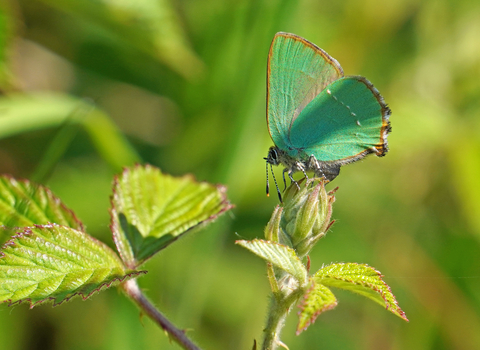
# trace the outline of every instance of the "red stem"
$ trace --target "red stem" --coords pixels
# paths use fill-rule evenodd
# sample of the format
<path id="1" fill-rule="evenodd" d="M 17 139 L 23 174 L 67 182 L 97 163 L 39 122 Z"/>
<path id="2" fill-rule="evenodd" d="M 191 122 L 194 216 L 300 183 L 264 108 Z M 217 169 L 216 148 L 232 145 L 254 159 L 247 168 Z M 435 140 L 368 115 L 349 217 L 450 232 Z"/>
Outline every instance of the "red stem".
<path id="1" fill-rule="evenodd" d="M 172 339 L 185 349 L 190 350 L 200 350 L 186 335 L 184 331 L 177 328 L 164 316 L 159 312 L 156 308 L 145 296 L 140 289 L 135 279 L 130 279 L 122 284 L 122 286 L 127 295 L 136 303 L 139 308 L 164 330 L 167 332 Z"/>

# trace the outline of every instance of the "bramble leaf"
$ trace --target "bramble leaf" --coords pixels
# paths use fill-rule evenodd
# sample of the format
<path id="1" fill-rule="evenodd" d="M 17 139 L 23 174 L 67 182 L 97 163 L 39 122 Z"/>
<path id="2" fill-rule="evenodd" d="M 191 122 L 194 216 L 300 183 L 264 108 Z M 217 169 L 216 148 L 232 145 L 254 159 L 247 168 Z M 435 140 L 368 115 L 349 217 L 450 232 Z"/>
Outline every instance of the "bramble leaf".
<path id="1" fill-rule="evenodd" d="M 395 297 L 391 291 L 390 287 L 383 281 L 381 273 L 373 268 L 365 264 L 349 263 L 338 263 L 326 266 L 319 270 L 313 277 L 316 283 L 326 286 L 339 288 L 353 292 L 364 296 L 383 306 L 388 310 L 398 316 L 407 321 L 408 320 L 405 314 L 398 304 Z"/>
<path id="2" fill-rule="evenodd" d="M 114 240 L 124 262 L 131 268 L 135 268 L 153 255 L 173 242 L 186 232 L 212 221 L 224 212 L 232 208 L 225 194 L 225 188 L 204 182 L 196 182 L 192 176 L 175 177 L 161 173 L 160 169 L 148 166 L 136 166 L 125 170 L 114 182 L 111 215 Z"/>
<path id="3" fill-rule="evenodd" d="M 316 283 L 312 277 L 311 282 L 311 286 L 304 296 L 302 301 L 299 306 L 302 310 L 298 312 L 299 320 L 296 333 L 297 335 L 308 328 L 313 323 L 317 317 L 319 315 L 325 311 L 333 309 L 337 305 L 337 301 L 334 295 L 329 288 L 321 284 Z"/>
<path id="4" fill-rule="evenodd" d="M 72 228 L 80 231 L 84 231 L 83 225 L 73 212 L 64 205 L 48 188 L 34 184 L 26 180 L 17 180 L 10 176 L 2 175 L 0 179 L 0 245 L 6 242 L 16 232 L 15 227 L 21 227 L 54 223 Z"/>
<path id="5" fill-rule="evenodd" d="M 29 302 L 31 307 L 46 301 L 53 301 L 55 306 L 76 296 L 81 296 L 84 300 L 103 288 L 112 286 L 126 279 L 137 277 L 143 271 L 126 271 L 118 256 L 107 246 L 81 231 L 69 227 L 52 224 L 25 228 L 12 237 L 2 248 L 0 255 L 0 301 L 13 303 Z"/>
<path id="6" fill-rule="evenodd" d="M 235 242 L 238 244 L 254 253 L 268 262 L 290 274 L 302 285 L 307 282 L 307 270 L 296 254 L 294 249 L 275 242 L 268 241 L 257 239 L 250 241 L 240 240 Z"/>

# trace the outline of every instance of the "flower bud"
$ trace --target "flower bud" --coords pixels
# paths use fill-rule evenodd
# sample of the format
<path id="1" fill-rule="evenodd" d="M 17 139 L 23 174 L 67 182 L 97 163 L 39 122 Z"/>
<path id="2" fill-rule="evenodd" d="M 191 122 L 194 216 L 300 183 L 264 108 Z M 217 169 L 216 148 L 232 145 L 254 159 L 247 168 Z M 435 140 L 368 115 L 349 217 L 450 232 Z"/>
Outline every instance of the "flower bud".
<path id="1" fill-rule="evenodd" d="M 283 207 L 278 204 L 274 211 L 270 220 L 265 228 L 265 238 L 270 241 L 283 244 L 287 246 L 292 247 L 292 243 L 289 237 L 285 233 L 285 232 L 281 227 L 281 223 L 284 211 Z"/>
<path id="2" fill-rule="evenodd" d="M 265 234 L 265 238 L 270 241 L 276 242 L 280 241 L 278 239 L 278 233 L 280 228 L 279 228 L 283 210 L 283 207 L 277 205 L 272 214 L 272 216 L 266 227 L 264 232 Z"/>
<path id="3" fill-rule="evenodd" d="M 325 189 L 325 181 L 321 179 L 315 178 L 305 181 L 305 185 L 298 189 L 297 184 L 292 183 L 286 192 L 284 197 L 285 201 L 278 228 L 278 232 L 286 235 L 291 243 L 291 246 L 296 250 L 299 257 L 306 256 L 319 239 L 324 236 L 329 226 L 332 210 L 332 204 L 334 200 L 334 196 L 327 193 Z"/>

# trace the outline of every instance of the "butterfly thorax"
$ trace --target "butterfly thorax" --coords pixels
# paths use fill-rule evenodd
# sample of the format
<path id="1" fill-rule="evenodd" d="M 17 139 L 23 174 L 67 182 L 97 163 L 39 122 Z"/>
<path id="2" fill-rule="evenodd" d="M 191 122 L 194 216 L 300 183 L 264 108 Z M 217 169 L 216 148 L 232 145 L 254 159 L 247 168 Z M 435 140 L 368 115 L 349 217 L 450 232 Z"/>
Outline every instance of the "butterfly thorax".
<path id="1" fill-rule="evenodd" d="M 340 165 L 332 162 L 326 162 L 318 160 L 312 155 L 307 155 L 299 158 L 290 156 L 288 153 L 276 146 L 271 146 L 267 156 L 265 159 L 269 164 L 276 166 L 282 164 L 284 167 L 284 173 L 287 172 L 290 178 L 293 173 L 300 172 L 307 176 L 306 172 L 313 172 L 316 177 L 322 177 L 330 181 L 334 179 L 339 173 L 340 169 Z"/>

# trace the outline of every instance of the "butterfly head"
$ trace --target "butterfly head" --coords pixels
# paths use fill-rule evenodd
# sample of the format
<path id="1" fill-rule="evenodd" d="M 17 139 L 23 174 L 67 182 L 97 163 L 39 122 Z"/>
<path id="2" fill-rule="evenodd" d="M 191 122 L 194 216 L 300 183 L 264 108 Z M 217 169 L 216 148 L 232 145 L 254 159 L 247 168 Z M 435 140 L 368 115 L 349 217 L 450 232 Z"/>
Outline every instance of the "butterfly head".
<path id="1" fill-rule="evenodd" d="M 266 158 L 263 158 L 266 160 L 267 164 L 275 165 L 275 166 L 280 164 L 279 157 L 279 151 L 277 147 L 275 146 L 271 146 L 269 149 L 269 150 L 268 154 Z"/>
<path id="2" fill-rule="evenodd" d="M 268 155 L 263 159 L 266 160 L 266 190 L 267 196 L 269 195 L 269 191 L 268 170 L 268 166 L 270 163 L 270 170 L 272 174 L 275 184 L 280 202 L 282 202 L 282 198 L 280 192 L 272 167 L 272 165 L 278 165 L 282 162 L 280 162 L 279 149 L 275 146 L 271 146 L 269 149 Z"/>

